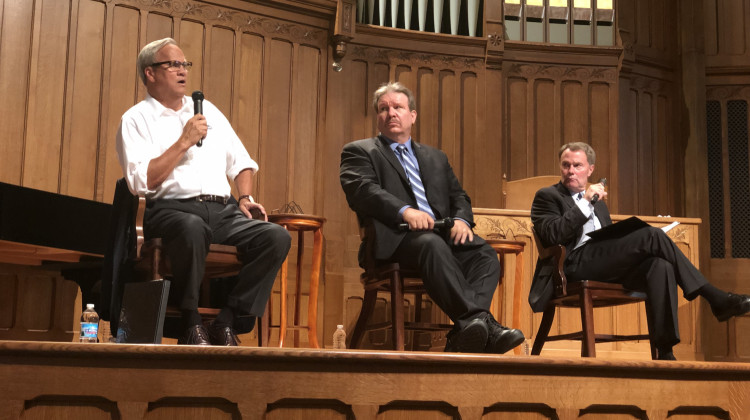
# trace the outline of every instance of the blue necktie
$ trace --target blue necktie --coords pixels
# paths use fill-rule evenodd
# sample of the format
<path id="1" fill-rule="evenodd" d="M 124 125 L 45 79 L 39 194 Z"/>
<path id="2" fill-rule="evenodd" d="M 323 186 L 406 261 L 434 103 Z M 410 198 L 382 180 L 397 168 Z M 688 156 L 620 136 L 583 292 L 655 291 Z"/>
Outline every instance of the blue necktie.
<path id="1" fill-rule="evenodd" d="M 413 192 L 416 198 L 419 210 L 426 212 L 434 219 L 436 218 L 428 202 L 423 184 L 416 163 L 412 160 L 413 158 L 406 146 L 398 144 L 397 149 L 402 158 L 402 162 L 411 186 Z"/>

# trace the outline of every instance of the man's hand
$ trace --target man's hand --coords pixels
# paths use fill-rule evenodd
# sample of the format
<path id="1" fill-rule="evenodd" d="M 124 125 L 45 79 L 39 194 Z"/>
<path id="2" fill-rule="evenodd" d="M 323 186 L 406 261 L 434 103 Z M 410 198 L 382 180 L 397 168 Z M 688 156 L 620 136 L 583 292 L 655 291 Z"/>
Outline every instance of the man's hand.
<path id="1" fill-rule="evenodd" d="M 598 183 L 589 185 L 584 195 L 585 199 L 590 202 L 593 198 L 594 195 L 598 194 L 598 199 L 603 200 L 607 195 L 604 185 L 601 183 Z"/>
<path id="2" fill-rule="evenodd" d="M 472 231 L 470 227 L 464 221 L 460 219 L 456 219 L 453 227 L 451 230 L 450 237 L 454 245 L 463 244 L 468 240 L 469 242 L 473 241 L 474 236 Z"/>
<path id="3" fill-rule="evenodd" d="M 434 226 L 434 221 L 431 216 L 427 213 L 413 208 L 407 208 L 402 215 L 404 222 L 409 225 L 409 229 L 413 231 L 422 230 L 432 230 Z"/>
<path id="4" fill-rule="evenodd" d="M 238 204 L 239 208 L 248 218 L 252 219 L 254 218 L 251 213 L 252 210 L 256 210 L 260 212 L 263 216 L 263 220 L 268 221 L 267 213 L 262 205 L 258 203 L 253 203 L 248 199 L 241 199 Z"/>
<path id="5" fill-rule="evenodd" d="M 202 139 L 206 137 L 208 128 L 207 121 L 204 115 L 200 114 L 196 114 L 187 121 L 183 129 L 182 138 L 191 146 L 195 145 Z"/>

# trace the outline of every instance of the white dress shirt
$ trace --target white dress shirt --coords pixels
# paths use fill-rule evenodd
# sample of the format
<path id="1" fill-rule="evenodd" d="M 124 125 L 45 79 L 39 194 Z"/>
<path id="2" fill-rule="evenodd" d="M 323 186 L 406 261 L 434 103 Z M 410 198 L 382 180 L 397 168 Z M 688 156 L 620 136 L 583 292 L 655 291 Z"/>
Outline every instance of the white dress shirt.
<path id="1" fill-rule="evenodd" d="M 582 198 L 582 193 L 573 193 L 572 196 L 578 207 L 588 219 L 584 225 L 582 234 L 577 243 L 574 249 L 575 249 L 585 244 L 590 238 L 588 233 L 601 228 L 601 223 L 594 213 L 594 205 Z"/>
<path id="2" fill-rule="evenodd" d="M 244 168 L 257 171 L 258 165 L 250 156 L 224 115 L 212 104 L 207 100 L 203 100 L 203 110 L 208 126 L 207 134 L 203 141 L 202 147 L 193 146 L 188 150 L 170 175 L 155 190 L 149 190 L 147 184 L 147 172 L 150 161 L 160 156 L 179 139 L 186 123 L 194 115 L 192 98 L 184 96 L 182 108 L 176 111 L 165 107 L 148 94 L 145 99 L 132 107 L 123 115 L 117 135 L 116 146 L 118 157 L 130 190 L 133 194 L 144 195 L 149 198 L 181 199 L 207 194 L 229 197 L 232 192 L 227 177 L 233 180 Z"/>

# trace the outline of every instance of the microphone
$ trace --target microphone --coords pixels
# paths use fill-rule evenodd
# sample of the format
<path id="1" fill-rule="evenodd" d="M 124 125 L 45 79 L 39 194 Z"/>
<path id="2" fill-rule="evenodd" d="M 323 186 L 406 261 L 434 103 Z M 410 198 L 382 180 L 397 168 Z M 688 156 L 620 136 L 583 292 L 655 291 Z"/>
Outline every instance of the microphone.
<path id="1" fill-rule="evenodd" d="M 594 194 L 590 202 L 593 206 L 597 202 L 599 198 L 599 194 Z M 606 178 L 602 178 L 598 181 L 604 186 L 606 186 L 606 182 L 607 182 Z"/>
<path id="2" fill-rule="evenodd" d="M 454 219 L 449 217 L 442 219 L 434 221 L 434 229 L 442 229 L 446 228 L 451 229 L 454 225 Z M 398 226 L 398 231 L 410 231 L 408 223 L 400 223 Z"/>
<path id="3" fill-rule="evenodd" d="M 194 114 L 203 114 L 203 108 L 202 104 L 204 99 L 204 95 L 201 91 L 197 90 L 192 93 L 192 97 L 194 104 Z M 197 147 L 202 147 L 202 138 L 197 143 Z"/>

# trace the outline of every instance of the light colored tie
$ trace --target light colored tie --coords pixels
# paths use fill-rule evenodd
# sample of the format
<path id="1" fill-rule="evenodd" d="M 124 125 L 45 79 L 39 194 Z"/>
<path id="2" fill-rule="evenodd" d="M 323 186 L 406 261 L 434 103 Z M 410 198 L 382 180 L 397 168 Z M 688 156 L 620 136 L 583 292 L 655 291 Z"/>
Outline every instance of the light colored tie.
<path id="1" fill-rule="evenodd" d="M 583 226 L 582 229 L 582 234 L 575 248 L 579 247 L 585 243 L 590 239 L 587 234 L 597 229 L 596 228 L 595 215 L 592 208 L 591 216 L 590 214 L 589 218 Z M 583 197 L 583 192 L 580 192 L 576 197 L 577 201 L 580 201 Z"/>
<path id="2" fill-rule="evenodd" d="M 405 145 L 398 145 L 397 149 L 402 159 L 402 163 L 410 183 L 410 185 L 415 196 L 419 209 L 429 214 L 434 219 L 436 218 L 428 202 L 423 184 L 416 163 L 412 160 L 413 156 L 409 152 Z"/>

